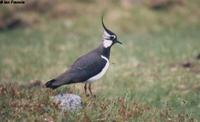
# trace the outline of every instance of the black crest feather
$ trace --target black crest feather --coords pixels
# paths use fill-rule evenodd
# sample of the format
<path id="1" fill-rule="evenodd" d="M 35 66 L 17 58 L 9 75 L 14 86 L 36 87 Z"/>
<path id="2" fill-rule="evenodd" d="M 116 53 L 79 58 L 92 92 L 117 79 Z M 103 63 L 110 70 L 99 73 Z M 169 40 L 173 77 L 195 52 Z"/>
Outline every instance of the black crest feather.
<path id="1" fill-rule="evenodd" d="M 104 18 L 104 14 L 103 13 L 102 17 L 101 21 L 102 19 L 102 25 L 105 31 L 111 35 L 114 35 L 114 33 L 107 28 L 104 23 L 104 19 L 102 18 Z"/>

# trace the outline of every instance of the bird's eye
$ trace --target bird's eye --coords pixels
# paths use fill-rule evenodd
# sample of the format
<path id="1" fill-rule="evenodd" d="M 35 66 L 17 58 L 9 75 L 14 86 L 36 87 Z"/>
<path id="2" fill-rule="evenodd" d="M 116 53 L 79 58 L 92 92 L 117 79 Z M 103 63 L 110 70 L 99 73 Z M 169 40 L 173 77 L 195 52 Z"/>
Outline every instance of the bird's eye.
<path id="1" fill-rule="evenodd" d="M 117 37 L 115 35 L 111 35 L 110 38 L 112 40 L 113 40 Z"/>

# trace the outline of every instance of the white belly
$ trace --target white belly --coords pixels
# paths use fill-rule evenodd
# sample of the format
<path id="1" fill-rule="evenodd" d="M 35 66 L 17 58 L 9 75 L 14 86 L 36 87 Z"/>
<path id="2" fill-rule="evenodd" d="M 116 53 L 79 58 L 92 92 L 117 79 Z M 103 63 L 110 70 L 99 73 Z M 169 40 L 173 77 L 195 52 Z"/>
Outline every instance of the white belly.
<path id="1" fill-rule="evenodd" d="M 99 79 L 105 74 L 109 66 L 109 61 L 105 56 L 101 55 L 101 59 L 102 57 L 105 61 L 106 59 L 106 64 L 102 70 L 101 72 L 94 76 L 88 79 L 87 82 L 91 82 L 90 83 Z"/>

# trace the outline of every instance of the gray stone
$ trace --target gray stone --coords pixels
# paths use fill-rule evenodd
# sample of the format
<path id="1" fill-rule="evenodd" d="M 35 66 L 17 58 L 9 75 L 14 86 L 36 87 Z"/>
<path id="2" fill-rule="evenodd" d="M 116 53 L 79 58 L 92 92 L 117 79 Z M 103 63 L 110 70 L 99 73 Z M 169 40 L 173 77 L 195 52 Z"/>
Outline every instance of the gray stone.
<path id="1" fill-rule="evenodd" d="M 82 109 L 82 104 L 81 97 L 77 95 L 73 94 L 68 94 L 68 93 L 66 94 L 59 94 L 53 97 L 53 101 L 57 104 L 58 104 L 60 109 L 63 111 L 72 111 L 70 112 L 78 111 Z"/>

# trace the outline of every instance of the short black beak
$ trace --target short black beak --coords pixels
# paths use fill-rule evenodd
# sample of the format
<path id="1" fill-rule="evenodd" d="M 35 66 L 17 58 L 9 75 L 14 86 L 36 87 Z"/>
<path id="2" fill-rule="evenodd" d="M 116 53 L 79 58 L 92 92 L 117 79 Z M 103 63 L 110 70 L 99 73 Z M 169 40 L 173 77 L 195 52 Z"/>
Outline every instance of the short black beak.
<path id="1" fill-rule="evenodd" d="M 116 43 L 122 44 L 123 43 L 117 40 Z"/>

